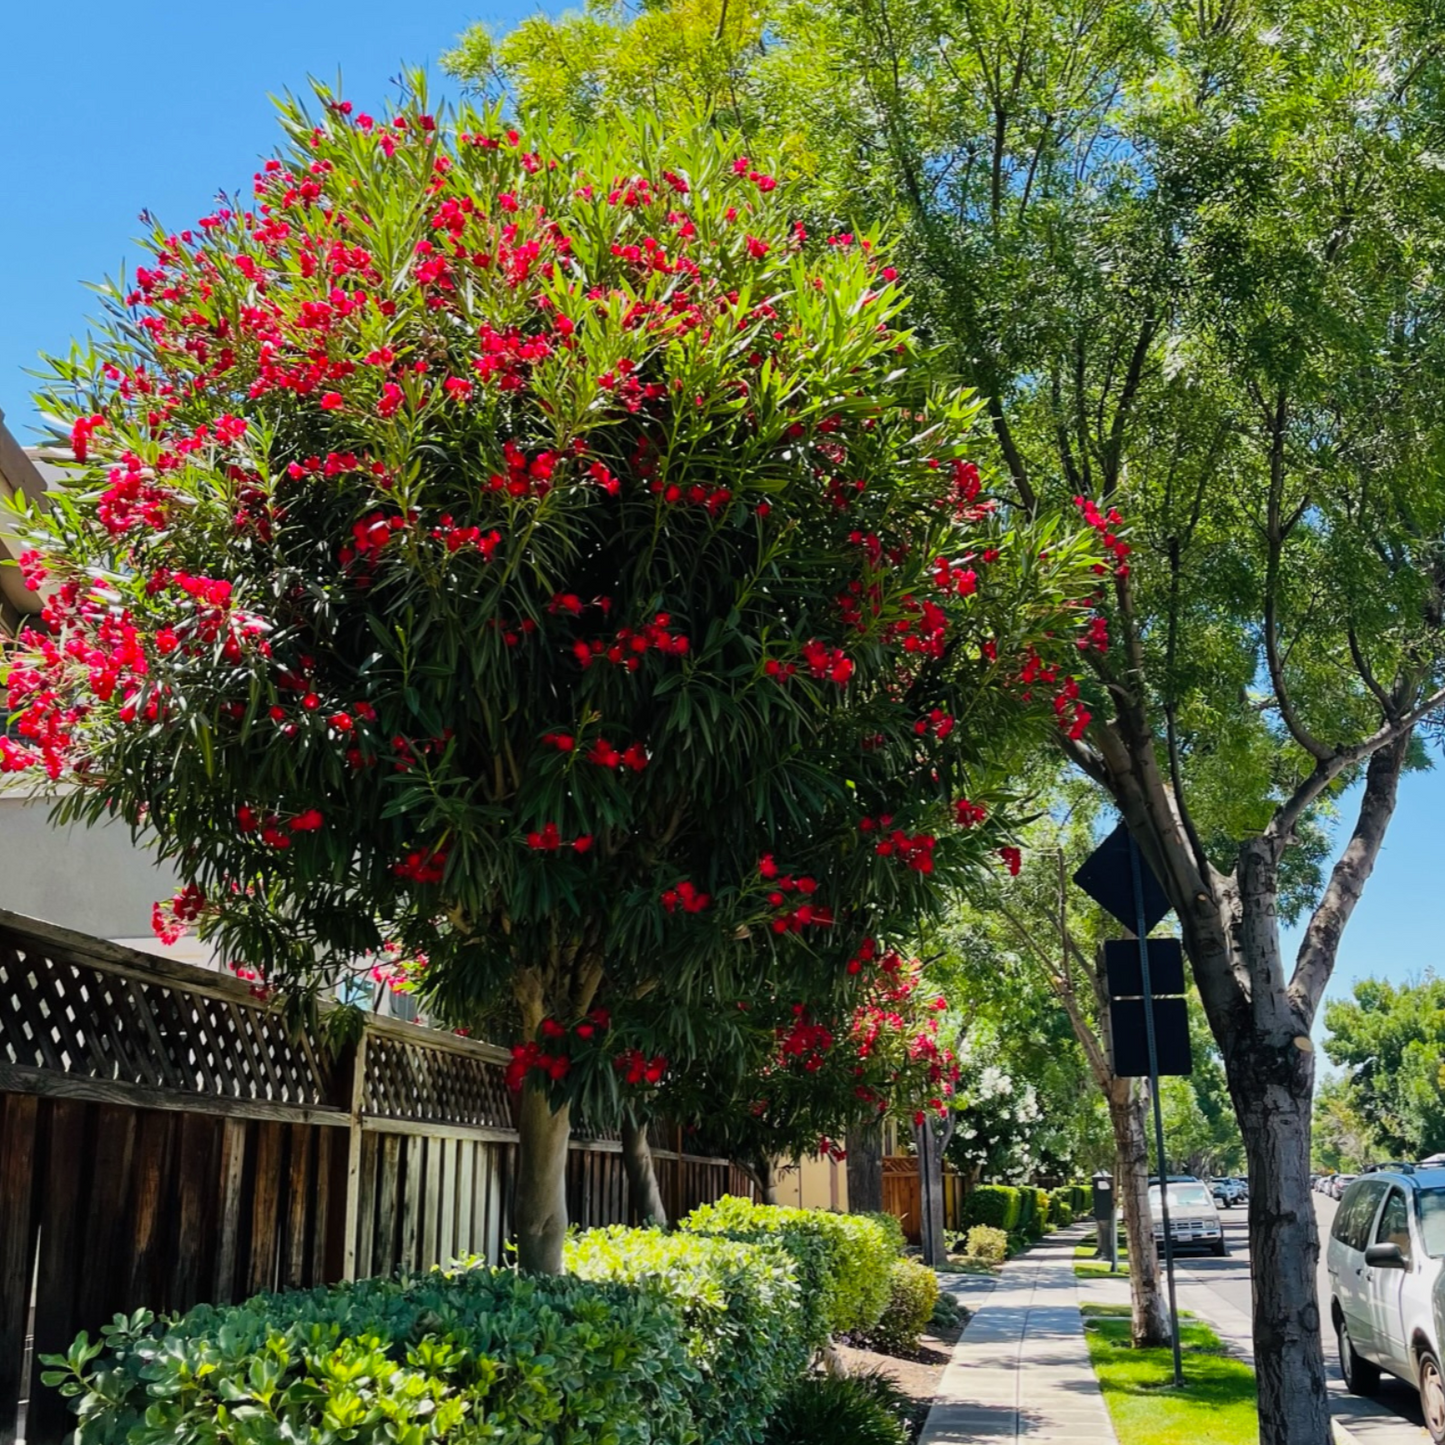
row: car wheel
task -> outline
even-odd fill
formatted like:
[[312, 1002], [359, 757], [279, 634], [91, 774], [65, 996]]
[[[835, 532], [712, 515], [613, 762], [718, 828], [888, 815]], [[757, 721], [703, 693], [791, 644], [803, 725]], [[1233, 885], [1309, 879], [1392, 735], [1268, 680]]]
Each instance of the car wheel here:
[[1226, 1257], [1228, 1252], [1225, 1240], [1221, 1239], [1211, 1244], [1211, 1253], [1217, 1257]]
[[1381, 1372], [1380, 1367], [1357, 1354], [1351, 1341], [1345, 1321], [1341, 1317], [1336, 1325], [1339, 1360], [1346, 1387], [1350, 1393], [1358, 1395], [1371, 1395], [1379, 1385]]
[[1418, 1385], [1424, 1422], [1434, 1445], [1445, 1445], [1445, 1375], [1435, 1354], [1428, 1350], [1421, 1353], [1418, 1365]]

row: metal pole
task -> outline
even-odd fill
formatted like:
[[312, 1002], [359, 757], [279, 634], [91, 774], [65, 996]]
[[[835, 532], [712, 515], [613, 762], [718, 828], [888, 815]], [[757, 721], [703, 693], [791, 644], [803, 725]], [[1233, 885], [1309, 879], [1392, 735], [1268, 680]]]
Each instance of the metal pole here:
[[1129, 850], [1136, 918], [1136, 933], [1139, 950], [1146, 1042], [1160, 1184], [1160, 1198], [1171, 1327], [1174, 1379], [1175, 1386], [1183, 1386], [1179, 1320], [1176, 1296], [1171, 1224], [1167, 1196], [1168, 1175], [1161, 1107], [1151, 984], [1146, 933], [1141, 861], [1136, 842], [1131, 834], [1129, 838]]

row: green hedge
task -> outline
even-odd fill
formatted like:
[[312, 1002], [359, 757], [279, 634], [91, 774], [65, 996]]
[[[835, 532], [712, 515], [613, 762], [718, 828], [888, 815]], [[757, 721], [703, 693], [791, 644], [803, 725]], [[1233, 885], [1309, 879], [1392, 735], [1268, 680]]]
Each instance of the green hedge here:
[[233, 1307], [202, 1306], [177, 1319], [141, 1315], [92, 1346], [83, 1334], [61, 1368], [46, 1377], [80, 1402], [76, 1445], [172, 1445], [178, 1441], [225, 1440], [230, 1445], [347, 1441], [425, 1445], [451, 1438], [506, 1445], [655, 1445], [661, 1441], [756, 1445], [781, 1398], [806, 1368], [813, 1341], [794, 1259], [778, 1242], [758, 1243], [617, 1229], [586, 1234], [567, 1243], [568, 1275], [551, 1279], [480, 1267], [259, 1297]]
[[[412, 1279], [374, 1279], [304, 1292], [264, 1295], [231, 1307], [201, 1306], [176, 1319], [136, 1315], [132, 1328], [106, 1330], [104, 1348], [79, 1337], [66, 1368], [45, 1378], [80, 1399], [76, 1445], [173, 1445], [179, 1441], [225, 1440], [230, 1445], [273, 1445], [279, 1441], [402, 1440], [414, 1445], [442, 1440], [471, 1420], [468, 1437], [504, 1445], [570, 1445], [587, 1439], [625, 1445], [698, 1439], [696, 1397], [705, 1381], [690, 1352], [682, 1312], [661, 1293], [574, 1278], [521, 1276], [510, 1270], [473, 1269]], [[749, 1442], [763, 1422], [748, 1419], [728, 1440]]]
[[1020, 1191], [1010, 1186], [984, 1185], [973, 1190], [965, 1202], [963, 1224], [967, 1227], [980, 1224], [1003, 1230], [1007, 1233], [1015, 1231], [1020, 1224], [1021, 1210]]
[[795, 1262], [782, 1246], [771, 1242], [759, 1244], [620, 1226], [588, 1232], [568, 1240], [563, 1258], [566, 1271], [583, 1279], [622, 1283], [660, 1294], [679, 1308], [686, 1328], [685, 1347], [701, 1377], [693, 1391], [693, 1413], [704, 1440], [738, 1440], [738, 1421], [763, 1423], [808, 1364], [812, 1349]]
[[897, 1253], [892, 1232], [873, 1217], [755, 1204], [744, 1198], [728, 1195], [715, 1204], [700, 1206], [678, 1224], [683, 1233], [721, 1236], [750, 1243], [779, 1242], [796, 1261], [806, 1314], [815, 1327], [811, 1342], [820, 1346], [832, 1335], [867, 1332], [878, 1322], [889, 1299], [889, 1272]]

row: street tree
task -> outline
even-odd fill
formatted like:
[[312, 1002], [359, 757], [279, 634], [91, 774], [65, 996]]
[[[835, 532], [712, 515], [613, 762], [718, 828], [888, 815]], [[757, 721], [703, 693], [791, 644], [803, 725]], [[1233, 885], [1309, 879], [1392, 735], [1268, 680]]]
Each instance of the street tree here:
[[[1128, 568], [1111, 579], [1108, 624], [1118, 644], [1097, 661], [1088, 735], [1066, 740], [1067, 755], [1118, 808], [1172, 902], [1225, 1071], [1247, 1151], [1263, 1445], [1323, 1445], [1329, 1432], [1315, 1277], [1318, 1243], [1308, 1186], [1313, 1023], [1345, 928], [1377, 859], [1404, 776], [1420, 763], [1442, 706], [1442, 471], [1441, 258], [1445, 208], [1438, 6], [1413, 0], [1140, 7], [1088, 0], [946, 6], [927, 0], [799, 0], [764, 12], [765, 43], [733, 46], [711, 99], [718, 113], [786, 137], [819, 214], [898, 219], [920, 321], [949, 343], [959, 371], [987, 397], [995, 457], [1024, 512], [1078, 495], [1102, 531], [1128, 540]], [[1350, 782], [1359, 782], [1335, 853], [1320, 850], [1324, 815]], [[503, 58], [522, 89], [542, 83], [541, 49], [521, 46]], [[1281, 956], [1279, 918], [1302, 906], [1307, 924], [1294, 960]], [[597, 106], [625, 104], [617, 86], [596, 91]], [[566, 20], [550, 27], [548, 44], [570, 39]]]
[[1353, 1108], [1335, 1113], [1342, 1124], [1353, 1111], [1365, 1125], [1367, 1135], [1394, 1158], [1417, 1159], [1442, 1151], [1445, 1140], [1445, 981], [1429, 973], [1416, 982], [1396, 984], [1373, 977], [1357, 981], [1349, 998], [1332, 1000], [1325, 1007], [1325, 1052], [1331, 1061], [1346, 1068], [1341, 1093]]
[[[95, 337], [57, 360], [41, 404], [75, 461], [47, 509], [19, 519], [45, 614], [7, 663], [14, 733], [0, 742], [0, 767], [66, 783], [60, 818], [118, 818], [147, 834], [184, 880], [159, 925], [194, 925], [281, 994], [304, 997], [386, 945], [427, 962], [421, 992], [431, 1016], [457, 1026], [510, 1025], [521, 1140], [516, 1212], [523, 1268], [560, 1268], [571, 1100], [617, 1074], [638, 1000], [706, 1003], [745, 979], [811, 1002], [861, 985], [846, 967], [865, 940], [898, 933], [993, 856], [1004, 783], [997, 744], [1028, 729], [1083, 726], [1072, 674], [1103, 637], [1091, 599], [1100, 552], [1083, 528], [1018, 516], [987, 494], [964, 449], [973, 407], [896, 320], [905, 302], [888, 257], [870, 233], [809, 236], [767, 164], [720, 130], [506, 121], [497, 109], [435, 116], [418, 82], [398, 111], [373, 118], [334, 96], [282, 105], [284, 144], [255, 176], [253, 201], [224, 200], [192, 229], [151, 233], [146, 264], [100, 290], [106, 312]], [[798, 884], [778, 905], [770, 855]]]

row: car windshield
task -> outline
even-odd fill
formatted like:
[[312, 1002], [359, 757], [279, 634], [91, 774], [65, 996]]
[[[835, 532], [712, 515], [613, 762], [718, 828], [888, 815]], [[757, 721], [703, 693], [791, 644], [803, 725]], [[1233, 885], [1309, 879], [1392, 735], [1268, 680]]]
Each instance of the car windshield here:
[[[1213, 1206], [1209, 1191], [1199, 1182], [1170, 1182], [1167, 1187], [1167, 1202], [1170, 1210], [1211, 1210]], [[1152, 1211], [1159, 1208], [1159, 1187], [1155, 1185], [1149, 1188], [1149, 1202]]]
[[1418, 1216], [1424, 1248], [1427, 1254], [1437, 1257], [1445, 1256], [1445, 1188], [1416, 1190]]

